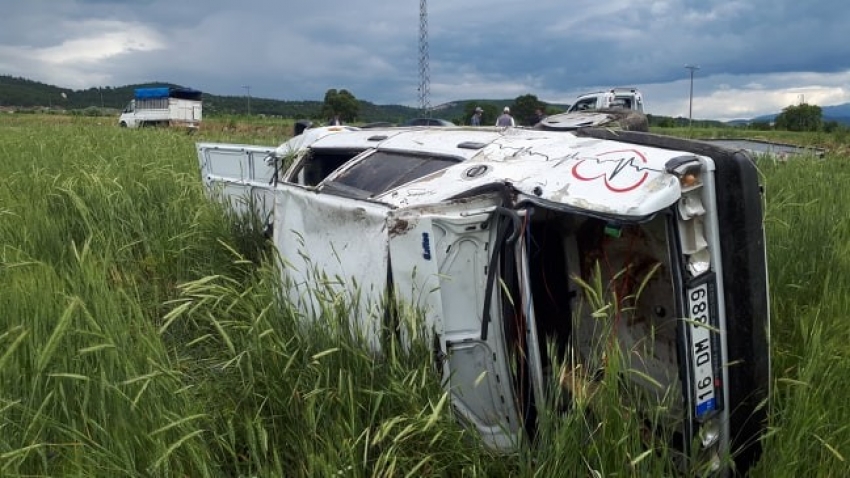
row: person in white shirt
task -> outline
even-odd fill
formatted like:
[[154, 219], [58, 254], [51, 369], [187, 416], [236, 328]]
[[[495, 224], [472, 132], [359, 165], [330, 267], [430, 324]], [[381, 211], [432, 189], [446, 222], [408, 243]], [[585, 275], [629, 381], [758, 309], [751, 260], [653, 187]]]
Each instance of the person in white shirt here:
[[503, 114], [498, 117], [496, 121], [496, 126], [505, 127], [511, 126], [515, 126], [515, 122], [513, 117], [511, 116], [509, 107], [505, 106], [503, 110]]

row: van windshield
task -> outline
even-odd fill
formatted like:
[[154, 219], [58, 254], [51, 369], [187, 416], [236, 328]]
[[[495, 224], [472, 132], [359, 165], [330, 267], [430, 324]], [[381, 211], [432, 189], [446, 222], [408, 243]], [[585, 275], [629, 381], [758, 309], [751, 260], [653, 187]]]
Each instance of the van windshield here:
[[430, 155], [416, 155], [393, 152], [377, 151], [325, 183], [325, 188], [330, 192], [336, 190], [340, 192], [345, 191], [345, 195], [350, 195], [355, 191], [359, 191], [358, 197], [373, 197], [410, 182], [458, 163], [459, 159], [451, 157]]

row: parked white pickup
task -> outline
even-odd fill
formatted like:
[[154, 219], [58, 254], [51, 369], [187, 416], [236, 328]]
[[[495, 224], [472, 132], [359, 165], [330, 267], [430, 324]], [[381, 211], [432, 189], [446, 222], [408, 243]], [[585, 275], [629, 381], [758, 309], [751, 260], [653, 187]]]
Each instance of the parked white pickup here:
[[615, 108], [621, 108], [643, 112], [643, 97], [639, 90], [635, 88], [613, 88], [613, 89], [583, 94], [578, 97], [568, 110], [567, 112]]

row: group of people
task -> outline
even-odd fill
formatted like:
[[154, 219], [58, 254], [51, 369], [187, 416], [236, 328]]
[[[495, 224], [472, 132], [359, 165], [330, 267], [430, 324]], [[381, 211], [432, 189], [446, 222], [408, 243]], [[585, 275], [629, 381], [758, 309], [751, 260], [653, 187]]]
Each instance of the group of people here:
[[[516, 126], [516, 122], [512, 115], [508, 106], [503, 107], [503, 113], [496, 119], [495, 126], [502, 127], [509, 127]], [[480, 107], [476, 107], [472, 116], [470, 124], [473, 126], [481, 126], [481, 121], [483, 113], [483, 109]], [[530, 126], [533, 126], [537, 124], [545, 118], [545, 114], [541, 108], [537, 108], [534, 114], [528, 121]]]
[[[511, 114], [509, 106], [505, 106], [503, 109], [503, 113], [496, 119], [495, 126], [502, 127], [511, 127], [516, 126], [516, 122]], [[476, 107], [469, 123], [473, 126], [482, 126], [481, 122], [483, 114], [483, 109], [480, 107]], [[537, 108], [533, 116], [528, 121], [529, 125], [533, 126], [537, 124], [546, 117], [542, 108]], [[334, 114], [327, 124], [329, 126], [338, 126], [343, 124], [339, 114]]]

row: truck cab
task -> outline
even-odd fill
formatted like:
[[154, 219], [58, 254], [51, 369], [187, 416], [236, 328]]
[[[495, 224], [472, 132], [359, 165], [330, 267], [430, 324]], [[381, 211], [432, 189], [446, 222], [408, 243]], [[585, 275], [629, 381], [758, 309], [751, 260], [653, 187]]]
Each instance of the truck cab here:
[[567, 112], [619, 108], [643, 112], [643, 102], [642, 95], [638, 89], [634, 88], [613, 88], [608, 90], [583, 94], [579, 96]]

